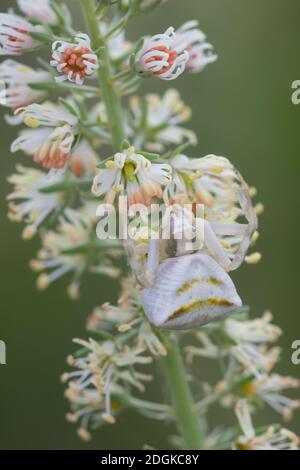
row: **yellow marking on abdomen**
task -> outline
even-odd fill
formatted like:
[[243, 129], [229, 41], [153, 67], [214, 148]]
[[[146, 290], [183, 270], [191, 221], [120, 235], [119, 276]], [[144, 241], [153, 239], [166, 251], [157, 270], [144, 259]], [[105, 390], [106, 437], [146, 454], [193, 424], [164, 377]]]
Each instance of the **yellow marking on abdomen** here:
[[176, 294], [179, 295], [184, 293], [190, 290], [193, 286], [199, 282], [201, 282], [201, 279], [196, 278], [192, 280], [192, 281], [184, 283], [181, 287], [177, 289]]
[[223, 307], [234, 307], [234, 304], [226, 299], [219, 298], [213, 297], [208, 297], [208, 298], [195, 301], [183, 306], [176, 310], [173, 314], [168, 317], [168, 320], [174, 319], [181, 315], [185, 313], [192, 313], [194, 310], [202, 308], [204, 309], [206, 308], [210, 308], [218, 306]]
[[189, 282], [184, 283], [181, 287], [176, 290], [176, 294], [179, 295], [180, 295], [187, 292], [191, 289], [192, 289], [195, 284], [200, 283], [205, 283], [213, 285], [222, 285], [222, 281], [219, 280], [215, 277], [212, 277], [208, 278], [196, 278]]

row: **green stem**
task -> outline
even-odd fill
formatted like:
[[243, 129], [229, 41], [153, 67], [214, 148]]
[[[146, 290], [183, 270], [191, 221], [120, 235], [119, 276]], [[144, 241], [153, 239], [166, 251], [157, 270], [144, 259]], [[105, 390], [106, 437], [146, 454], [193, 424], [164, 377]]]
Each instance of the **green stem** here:
[[79, 93], [92, 93], [90, 94], [101, 96], [100, 91], [97, 87], [92, 86], [80, 85], [74, 85], [76, 84], [61, 82], [63, 83], [57, 83], [53, 81], [54, 82], [49, 82], [29, 83], [28, 85], [30, 88], [38, 90], [57, 91], [66, 91], [68, 92], [75, 91]]
[[79, 188], [88, 190], [91, 186], [92, 182], [92, 178], [83, 178], [79, 179], [67, 180], [40, 188], [39, 191], [46, 194], [56, 192], [62, 191], [73, 190], [79, 187]]
[[[185, 440], [186, 445], [188, 449], [201, 449], [203, 442], [203, 434], [195, 410], [195, 406], [189, 386], [187, 382], [183, 361], [177, 345], [170, 338], [166, 338], [168, 354], [163, 360], [167, 377], [172, 395], [175, 411], [179, 427]], [[114, 87], [113, 75], [109, 55], [101, 37], [97, 16], [95, 15], [96, 9], [94, 0], [81, 0], [83, 10], [94, 50], [97, 51], [100, 63], [98, 74], [100, 84], [108, 115], [110, 128], [115, 149], [119, 150], [125, 135], [122, 116], [122, 109], [120, 99]]]
[[96, 14], [96, 8], [94, 0], [81, 0], [83, 10], [92, 43], [93, 48], [98, 54], [100, 65], [98, 71], [98, 75], [102, 91], [102, 95], [105, 103], [108, 116], [110, 128], [112, 135], [114, 150], [119, 151], [122, 143], [125, 137], [123, 122], [122, 109], [120, 99], [116, 91], [114, 86], [112, 69], [108, 52], [101, 38], [99, 23]]
[[200, 421], [197, 416], [196, 409], [191, 392], [190, 388], [188, 384], [184, 365], [180, 351], [177, 342], [169, 337], [165, 338], [167, 350], [167, 355], [163, 360], [165, 373], [169, 384], [176, 416], [179, 428], [184, 438], [187, 449], [200, 450], [203, 446], [203, 433], [201, 428]]

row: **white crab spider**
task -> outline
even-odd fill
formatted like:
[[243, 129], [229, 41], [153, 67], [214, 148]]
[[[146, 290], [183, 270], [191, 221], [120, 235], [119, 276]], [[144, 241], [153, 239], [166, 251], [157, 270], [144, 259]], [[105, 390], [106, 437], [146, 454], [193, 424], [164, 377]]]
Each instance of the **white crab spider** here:
[[229, 276], [218, 263], [205, 253], [196, 253], [167, 259], [160, 265], [152, 287], [144, 289], [142, 296], [142, 305], [145, 313], [151, 323], [158, 327], [172, 329], [186, 329], [203, 325], [217, 319], [221, 316], [241, 306], [242, 302], [236, 291], [235, 287]]

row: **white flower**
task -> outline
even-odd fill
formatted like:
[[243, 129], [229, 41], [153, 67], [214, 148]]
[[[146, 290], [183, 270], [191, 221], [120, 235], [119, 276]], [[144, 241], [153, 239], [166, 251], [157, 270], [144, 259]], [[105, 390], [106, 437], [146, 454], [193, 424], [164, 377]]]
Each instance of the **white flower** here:
[[272, 316], [269, 312], [265, 312], [261, 318], [247, 321], [240, 321], [232, 319], [225, 320], [224, 325], [224, 332], [236, 344], [229, 348], [231, 355], [249, 371], [257, 377], [263, 371], [269, 371], [279, 359], [280, 349], [276, 348], [267, 349], [265, 343], [275, 342], [281, 334], [281, 329], [275, 325], [271, 324]]
[[38, 104], [34, 104], [18, 109], [16, 114], [21, 115], [23, 119], [23, 121], [28, 127], [35, 128], [42, 126], [53, 127], [58, 127], [66, 123], [70, 125], [70, 126], [74, 126], [78, 121], [77, 117], [71, 114], [61, 107], [49, 102], [50, 103]]
[[[71, 412], [66, 413], [66, 420], [70, 423], [78, 425], [77, 432], [79, 438], [85, 442], [89, 442], [92, 437], [91, 432], [88, 430], [95, 424], [103, 423], [105, 422], [111, 424], [115, 422], [115, 416], [122, 408], [122, 402], [121, 397], [123, 390], [119, 387], [112, 387], [113, 398], [111, 401], [112, 414], [108, 416], [106, 412], [105, 400], [102, 394], [100, 394], [97, 387], [76, 388], [73, 384], [75, 382], [70, 382], [70, 385], [64, 394], [65, 398], [70, 402]], [[63, 381], [67, 379], [67, 375], [63, 375], [62, 380]], [[69, 376], [72, 377], [70, 372]]]
[[146, 347], [150, 352], [153, 356], [167, 356], [167, 351], [165, 347], [158, 337], [154, 332], [149, 322], [144, 320], [140, 327], [138, 339], [141, 344], [146, 346]]
[[33, 25], [26, 20], [19, 16], [14, 14], [4, 13], [0, 13], [0, 55], [18, 55], [27, 50], [34, 48], [37, 44], [30, 34], [35, 29]]
[[17, 0], [18, 6], [21, 11], [27, 16], [41, 21], [46, 23], [53, 24], [57, 23], [57, 18], [53, 10], [50, 5], [50, 0]]
[[252, 423], [249, 406], [246, 400], [240, 400], [237, 404], [236, 409], [236, 413], [243, 435], [239, 437], [235, 445], [236, 450], [299, 450], [299, 438], [292, 432], [286, 429], [275, 426], [269, 426], [267, 430], [263, 432], [257, 433], [254, 428]]
[[148, 159], [137, 153], [133, 147], [129, 147], [128, 149], [114, 155], [113, 159], [106, 162], [106, 168], [101, 171], [94, 179], [92, 191], [97, 196], [105, 195], [105, 201], [110, 204], [114, 201], [116, 194], [121, 193], [126, 194], [130, 205], [140, 203], [150, 205], [153, 197], [162, 198], [163, 194], [162, 187], [168, 183], [170, 176], [170, 167], [166, 164], [151, 163]]
[[114, 61], [122, 61], [122, 59], [126, 59], [133, 47], [132, 42], [126, 39], [125, 32], [124, 30], [117, 29], [117, 31], [111, 34], [109, 29], [114, 27], [108, 22], [100, 21], [100, 31], [103, 36], [108, 36], [107, 45], [109, 52], [110, 58]]
[[260, 346], [249, 343], [242, 343], [238, 345], [231, 348], [230, 351], [231, 355], [247, 370], [251, 372], [253, 375], [258, 376], [263, 372], [271, 370], [278, 361], [280, 357], [280, 348], [276, 347], [269, 349], [264, 345]]
[[[130, 97], [129, 105], [133, 115], [134, 119], [133, 125], [135, 134], [137, 134], [136, 139], [139, 139], [139, 132], [145, 133], [145, 146], [149, 151], [162, 152], [168, 145], [172, 144], [179, 145], [186, 139], [194, 143], [198, 141], [193, 131], [181, 127], [181, 124], [190, 119], [192, 110], [183, 103], [177, 90], [171, 88], [161, 97], [155, 94], [150, 94], [146, 95], [144, 104], [139, 95]], [[142, 110], [145, 104], [145, 111]]]
[[96, 332], [110, 331], [114, 333], [117, 331], [122, 334], [128, 331], [136, 331], [137, 345], [148, 350], [152, 356], [162, 355], [166, 356], [166, 350], [163, 344], [145, 317], [142, 310], [140, 300], [140, 292], [135, 288], [134, 279], [131, 277], [122, 280], [123, 287], [121, 296], [118, 301], [118, 305], [116, 306], [106, 303], [94, 310], [87, 323], [89, 330]]
[[3, 81], [4, 87], [0, 93], [0, 103], [15, 110], [21, 106], [25, 106], [37, 101], [46, 96], [46, 91], [32, 89], [29, 85], [32, 83], [37, 83], [49, 80], [50, 74], [47, 72], [40, 70], [35, 70], [28, 66], [12, 60], [6, 60], [0, 64], [0, 81]]
[[79, 85], [83, 84], [85, 77], [93, 75], [92, 74], [99, 68], [97, 55], [92, 52], [90, 40], [87, 34], [78, 33], [75, 38], [73, 43], [62, 41], [55, 41], [52, 46], [52, 59], [49, 63], [56, 68], [60, 75], [56, 79], [57, 82], [68, 80]]
[[24, 130], [18, 138], [12, 144], [11, 149], [12, 153], [21, 150], [30, 155], [34, 155], [34, 161], [48, 169], [54, 168], [59, 169], [64, 168], [71, 154], [72, 145], [74, 141], [75, 136], [78, 132], [78, 121], [77, 117], [69, 113], [62, 108], [51, 103], [46, 103], [42, 105], [34, 104], [17, 110], [17, 114], [21, 116], [24, 123], [32, 129]]
[[192, 72], [199, 72], [203, 70], [207, 64], [217, 61], [217, 55], [212, 50], [213, 46], [205, 41], [206, 37], [204, 33], [198, 29], [198, 22], [194, 20], [185, 23], [177, 30], [173, 40], [173, 46], [178, 53], [185, 50], [189, 53], [189, 58], [186, 65], [186, 69]]
[[54, 129], [47, 128], [25, 130], [21, 132], [19, 137], [14, 141], [11, 147], [11, 151], [14, 152], [21, 150], [30, 155], [34, 155], [34, 161], [47, 169], [60, 169], [64, 168], [71, 155], [71, 147], [74, 137], [71, 128], [67, 125]]
[[[144, 391], [144, 386], [143, 382], [151, 379], [151, 376], [136, 371], [134, 367], [137, 365], [144, 365], [148, 364], [152, 361], [151, 357], [143, 355], [144, 349], [134, 345], [131, 347], [108, 340], [100, 343], [90, 339], [87, 341], [76, 339], [73, 341], [88, 350], [85, 354], [75, 358], [70, 357], [68, 361], [72, 366], [76, 368], [74, 372], [66, 373], [62, 375], [62, 382], [70, 381], [66, 393], [66, 397], [70, 400], [73, 410], [75, 405], [75, 414], [72, 414], [73, 422], [79, 421], [82, 429], [87, 430], [90, 421], [105, 421], [113, 424], [115, 420], [116, 411], [121, 408], [122, 401], [130, 396], [130, 389], [133, 387], [140, 391]], [[91, 405], [99, 404], [98, 409]], [[114, 406], [119, 403], [119, 406]]]
[[99, 159], [96, 153], [89, 143], [85, 140], [82, 140], [72, 151], [71, 156], [69, 162], [70, 168], [73, 174], [78, 177], [87, 176], [94, 176], [96, 172], [96, 165]]
[[271, 323], [272, 319], [271, 313], [266, 311], [261, 318], [257, 318], [252, 320], [244, 321], [240, 321], [229, 318], [224, 323], [225, 333], [232, 339], [237, 343], [243, 342], [248, 343], [252, 343], [259, 344], [267, 342], [275, 342], [279, 337], [282, 333], [281, 329], [277, 326]]
[[126, 39], [125, 32], [124, 30], [118, 30], [113, 34], [109, 34], [112, 26], [109, 22], [100, 21], [100, 28], [102, 35], [110, 35], [107, 41], [107, 45], [109, 52], [109, 56], [114, 62], [127, 57], [129, 53], [132, 49], [133, 45], [130, 41]]
[[[38, 254], [38, 258], [32, 261], [31, 266], [35, 271], [43, 271], [36, 282], [39, 289], [45, 289], [53, 282], [67, 273], [73, 272], [73, 278], [69, 287], [68, 292], [71, 297], [76, 298], [79, 296], [80, 278], [87, 269], [91, 272], [107, 275], [113, 277], [119, 275], [119, 270], [112, 265], [111, 258], [116, 257], [120, 252], [119, 242], [111, 243], [104, 253], [100, 242], [96, 245], [92, 243], [91, 236], [95, 228], [95, 221], [96, 205], [91, 203], [87, 203], [79, 209], [75, 210], [70, 208], [65, 209], [64, 213], [59, 220], [60, 223], [56, 231], [46, 231], [42, 236], [43, 247]], [[49, 274], [44, 271], [54, 268]], [[93, 264], [90, 263], [89, 256], [92, 256]], [[106, 257], [107, 253], [110, 258]]]
[[177, 155], [170, 163], [173, 169], [173, 178], [165, 193], [166, 202], [176, 202], [180, 204], [196, 203], [204, 205], [205, 210], [204, 229], [204, 244], [207, 251], [225, 270], [229, 271], [238, 268], [243, 261], [257, 226], [257, 218], [251, 200], [247, 184], [227, 158], [210, 155], [197, 159], [190, 159], [184, 155]]
[[255, 376], [258, 377], [271, 370], [275, 363], [279, 360], [280, 352], [280, 348], [276, 347], [268, 349], [268, 343], [273, 343], [278, 339], [281, 333], [281, 329], [271, 323], [272, 317], [269, 312], [265, 312], [262, 318], [257, 318], [253, 320], [246, 320], [242, 317], [239, 319], [228, 318], [214, 328], [219, 328], [219, 341], [215, 341], [207, 332], [197, 332], [196, 337], [200, 341], [201, 347], [195, 346], [189, 346], [187, 349], [189, 362], [196, 356], [213, 358], [224, 357], [228, 357], [231, 365], [229, 366], [233, 371], [233, 365], [237, 368], [238, 374], [242, 370]]
[[282, 390], [299, 388], [300, 384], [300, 381], [292, 377], [284, 377], [277, 374], [266, 375], [268, 374], [263, 374], [251, 381], [246, 383], [243, 387], [243, 391], [246, 395], [253, 396], [262, 400], [283, 416], [285, 420], [291, 419], [294, 410], [300, 407], [300, 400], [291, 399], [282, 394]]
[[130, 51], [132, 47], [132, 43], [125, 38], [125, 33], [126, 32], [122, 31], [117, 34], [110, 37], [108, 41], [108, 45], [110, 57], [114, 60], [118, 60], [125, 56]]
[[[62, 202], [60, 193], [44, 193], [40, 191], [42, 188], [61, 181], [58, 175], [55, 180], [44, 173], [32, 168], [28, 168], [18, 165], [17, 168], [18, 173], [12, 175], [8, 178], [8, 182], [14, 185], [14, 191], [8, 195], [7, 199], [10, 201], [9, 206], [9, 215], [10, 220], [18, 221], [25, 220], [26, 226], [22, 235], [24, 239], [28, 240], [35, 234], [38, 228], [52, 212], [60, 206]], [[22, 201], [17, 204], [14, 202], [18, 200]]]
[[235, 435], [234, 428], [226, 428], [222, 425], [219, 425], [211, 431], [207, 436], [204, 442], [204, 450], [227, 450], [230, 448]]
[[197, 346], [190, 345], [185, 348], [186, 354], [187, 363], [191, 364], [195, 356], [203, 357], [206, 358], [215, 359], [219, 357], [221, 358], [226, 356], [226, 350], [219, 347], [219, 345], [214, 343], [208, 334], [202, 330], [197, 330], [195, 336], [200, 343], [201, 343], [201, 347]]
[[109, 303], [105, 303], [99, 307], [96, 307], [93, 312], [88, 319], [87, 325], [90, 330], [94, 331], [109, 330], [118, 327], [122, 325], [126, 325], [130, 328], [131, 323], [137, 314], [136, 307], [135, 309], [132, 305], [128, 305], [127, 303], [115, 306]]
[[173, 40], [175, 36], [174, 29], [175, 28], [169, 27], [164, 34], [158, 34], [148, 39], [146, 39], [141, 49], [137, 54], [136, 59], [136, 64], [138, 72], [147, 73], [152, 74], [152, 75], [165, 80], [172, 80], [177, 78], [180, 74], [184, 72], [189, 56], [188, 52], [184, 50], [179, 52], [173, 48]]
[[115, 332], [117, 328], [118, 331], [120, 326], [122, 330], [127, 330], [142, 322], [143, 318], [140, 311], [140, 294], [137, 290], [132, 277], [130, 277], [121, 279], [122, 290], [116, 306], [107, 302], [99, 307], [95, 308], [93, 312], [88, 319], [87, 325], [89, 329], [99, 332], [106, 330]]

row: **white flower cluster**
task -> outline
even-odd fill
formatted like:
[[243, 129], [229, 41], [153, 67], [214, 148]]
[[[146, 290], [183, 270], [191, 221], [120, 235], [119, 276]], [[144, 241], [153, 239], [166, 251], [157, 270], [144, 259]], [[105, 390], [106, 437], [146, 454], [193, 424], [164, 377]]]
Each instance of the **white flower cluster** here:
[[[300, 407], [300, 400], [287, 397], [284, 393], [287, 389], [299, 389], [300, 381], [291, 377], [285, 377], [271, 371], [279, 359], [280, 351], [278, 347], [269, 348], [269, 344], [276, 342], [281, 333], [281, 329], [272, 323], [272, 315], [266, 311], [261, 318], [249, 319], [247, 309], [243, 309], [232, 318], [228, 318], [221, 322], [211, 324], [204, 329], [194, 329], [193, 334], [199, 345], [185, 347], [187, 363], [191, 365], [197, 357], [201, 357], [201, 362], [208, 367], [211, 360], [216, 360], [215, 370], [219, 369], [223, 379], [212, 387], [204, 383], [200, 388], [196, 380], [199, 400], [195, 405], [195, 410], [199, 415], [199, 421], [203, 414], [209, 412], [210, 406], [233, 407], [236, 411], [238, 422], [243, 434], [236, 428], [212, 431], [207, 437], [205, 448], [209, 449], [232, 448], [238, 450], [287, 450], [298, 449], [299, 439], [294, 433], [278, 425], [261, 428], [254, 428], [251, 416], [265, 404], [277, 411], [285, 421], [290, 420], [294, 411]], [[77, 424], [80, 437], [85, 440], [90, 439], [93, 427], [105, 422], [114, 423], [121, 411], [128, 407], [135, 408], [138, 412], [159, 420], [172, 420], [172, 410], [167, 403], [155, 403], [146, 401], [139, 396], [145, 389], [144, 382], [153, 379], [152, 372], [146, 373], [145, 368], [151, 365], [152, 360], [167, 355], [167, 347], [159, 331], [145, 320], [140, 302], [139, 291], [135, 288], [132, 277], [123, 280], [123, 290], [117, 306], [107, 303], [95, 309], [88, 319], [87, 328], [94, 335], [100, 335], [103, 339], [97, 342], [93, 340], [86, 341], [74, 340], [84, 348], [74, 356], [68, 356], [68, 364], [76, 370], [63, 374], [62, 379], [69, 382], [65, 396], [70, 401], [71, 413], [67, 413], [67, 419]], [[137, 371], [142, 365], [142, 373]]]
[[134, 137], [136, 144], [141, 145], [142, 143], [147, 151], [154, 152], [163, 152], [171, 145], [179, 145], [186, 141], [196, 145], [197, 141], [197, 137], [193, 131], [181, 126], [191, 118], [191, 110], [182, 100], [177, 90], [173, 89], [168, 89], [162, 97], [156, 94], [149, 94], [142, 98], [136, 95], [130, 96], [129, 106], [131, 114], [128, 120], [128, 124], [129, 134]]
[[[205, 448], [266, 449], [298, 449], [298, 438], [284, 427], [268, 426], [262, 430], [254, 428], [251, 416], [263, 403], [270, 406], [287, 420], [299, 406], [299, 400], [285, 396], [285, 389], [297, 389], [299, 380], [279, 375], [273, 368], [279, 360], [280, 349], [273, 345], [281, 333], [268, 312], [256, 319], [249, 318], [229, 273], [245, 262], [255, 264], [262, 256], [257, 252], [247, 253], [257, 239], [257, 217], [263, 210], [263, 205], [251, 203], [257, 191], [248, 186], [238, 171], [227, 158], [212, 154], [191, 159], [186, 148], [197, 143], [195, 132], [185, 127], [192, 110], [184, 103], [177, 90], [170, 88], [161, 96], [153, 92], [142, 96], [135, 94], [145, 78], [175, 79], [185, 72], [198, 73], [218, 58], [195, 20], [188, 21], [178, 28], [168, 27], [165, 32], [133, 42], [126, 40], [125, 27], [131, 18], [154, 9], [165, 0], [123, 0], [105, 3], [105, 8], [97, 8], [96, 2], [80, 2], [91, 35], [73, 29], [71, 13], [65, 5], [51, 0], [16, 0], [22, 16], [12, 12], [0, 13], [0, 56], [15, 56], [46, 47], [50, 64], [39, 58], [39, 69], [7, 57], [0, 65], [0, 103], [12, 112], [5, 117], [8, 124], [22, 127], [11, 146], [11, 153], [24, 152], [30, 165], [17, 165], [15, 173], [7, 179], [14, 186], [8, 197], [9, 219], [24, 224], [22, 236], [26, 241], [39, 234], [42, 245], [30, 267], [38, 272], [37, 287], [42, 290], [65, 275], [69, 278], [67, 292], [72, 299], [78, 299], [84, 276], [95, 273], [119, 279], [124, 287], [117, 306], [107, 303], [95, 309], [86, 326], [98, 339], [74, 340], [82, 348], [67, 360], [74, 371], [63, 374], [62, 381], [69, 383], [65, 394], [72, 408], [67, 420], [77, 423], [79, 436], [88, 441], [94, 427], [105, 422], [113, 423], [122, 408], [131, 407], [148, 416], [161, 420], [180, 420], [182, 413], [166, 403], [154, 403], [139, 397], [153, 373], [144, 369], [155, 360], [169, 361], [171, 346], [180, 336], [163, 330], [186, 330], [190, 335], [186, 342], [186, 362], [191, 366], [196, 356], [222, 363], [221, 379], [213, 386], [206, 384], [197, 390], [197, 403], [190, 403], [189, 420], [196, 419], [195, 429], [212, 404], [235, 408], [241, 431], [234, 427], [224, 431], [208, 431], [201, 446]], [[128, 209], [138, 222], [123, 246], [118, 239], [100, 240], [96, 233], [98, 203], [111, 208], [121, 217]], [[135, 279], [128, 278], [122, 262], [125, 252]], [[176, 443], [183, 448], [187, 443], [177, 438]], [[103, 157], [108, 148], [112, 149], [108, 158]], [[141, 206], [145, 210], [139, 220], [138, 215]], [[182, 372], [179, 382], [186, 378]]]
[[205, 42], [206, 38], [203, 32], [199, 30], [197, 21], [189, 21], [175, 31], [173, 27], [168, 28], [163, 34], [158, 34], [150, 38], [146, 38], [143, 45], [136, 55], [136, 65], [138, 72], [151, 74], [164, 80], [173, 80], [183, 73], [185, 69], [191, 72], [199, 72], [204, 69], [206, 65], [217, 60], [217, 56], [212, 50], [213, 48], [211, 44]]
[[[152, 374], [144, 371], [145, 367], [152, 363], [153, 358], [166, 355], [166, 350], [158, 335], [143, 317], [140, 307], [137, 302], [138, 297], [131, 279], [126, 279], [123, 285], [124, 290], [117, 307], [106, 303], [94, 311], [88, 320], [88, 329], [95, 334], [99, 334], [107, 338], [100, 342], [92, 339], [86, 341], [75, 339], [75, 343], [83, 347], [77, 354], [68, 357], [67, 363], [76, 370], [62, 374], [62, 381], [69, 384], [64, 396], [70, 401], [71, 411], [66, 417], [69, 421], [78, 424], [78, 435], [85, 440], [90, 440], [90, 430], [96, 425], [106, 422], [111, 424], [115, 423], [117, 415], [126, 407], [132, 407], [143, 413], [144, 412], [158, 419], [162, 419], [170, 409], [167, 405], [152, 403], [137, 397], [145, 391], [145, 383], [153, 379]], [[132, 296], [128, 296], [128, 288], [132, 292]]]
[[277, 426], [268, 426], [265, 430], [255, 431], [252, 422], [249, 408], [247, 402], [242, 400], [237, 403], [236, 412], [243, 434], [236, 443], [234, 448], [238, 450], [299, 450], [299, 438], [292, 432], [284, 428], [281, 428]]
[[86, 202], [78, 209], [65, 208], [63, 215], [59, 215], [58, 224], [55, 231], [47, 231], [41, 234], [42, 247], [38, 254], [37, 259], [31, 260], [31, 267], [36, 271], [41, 272], [37, 281], [37, 285], [39, 289], [45, 289], [53, 282], [62, 276], [68, 273], [73, 273], [68, 289], [68, 293], [70, 297], [76, 299], [79, 297], [81, 276], [87, 271], [107, 275], [113, 278], [118, 277], [120, 271], [113, 261], [122, 255], [122, 251], [121, 246], [118, 240], [108, 243], [105, 253], [100, 243], [95, 243], [94, 237], [95, 227], [95, 215], [96, 207], [94, 203]]

